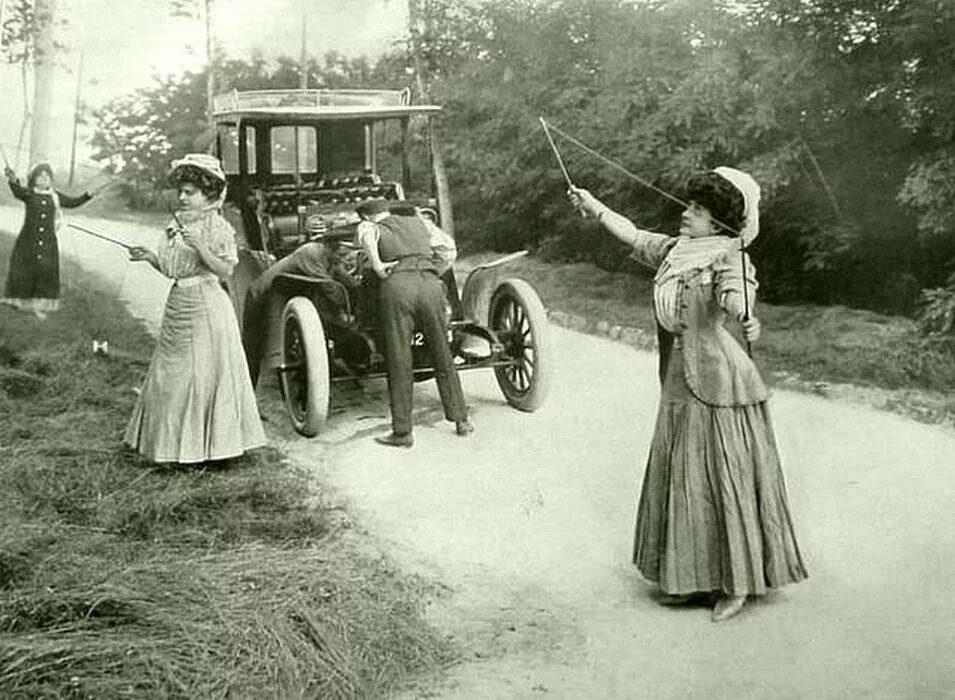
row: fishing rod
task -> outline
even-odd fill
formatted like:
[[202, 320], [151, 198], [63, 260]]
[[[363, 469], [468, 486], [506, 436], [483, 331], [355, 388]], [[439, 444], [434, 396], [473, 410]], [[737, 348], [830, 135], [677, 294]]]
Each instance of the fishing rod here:
[[66, 225], [75, 229], [95, 237], [117, 245], [127, 250], [131, 250], [137, 247], [130, 245], [118, 240], [93, 231], [73, 223], [70, 222]]
[[566, 168], [561, 155], [551, 135], [547, 123], [541, 115], [539, 121], [543, 129], [544, 133], [557, 160], [557, 161], [569, 188], [573, 189], [575, 187]]

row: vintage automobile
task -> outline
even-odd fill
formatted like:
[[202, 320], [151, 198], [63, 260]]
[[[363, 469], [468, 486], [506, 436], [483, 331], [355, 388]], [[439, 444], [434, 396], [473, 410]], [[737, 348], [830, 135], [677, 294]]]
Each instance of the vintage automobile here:
[[[385, 199], [405, 215], [426, 216], [449, 228], [448, 190], [432, 170], [433, 121], [441, 107], [410, 104], [409, 90], [298, 90], [231, 92], [214, 99], [215, 149], [227, 175], [228, 187], [223, 213], [236, 229], [241, 257], [229, 285], [254, 380], [262, 370], [274, 369], [287, 411], [296, 430], [309, 437], [320, 432], [327, 419], [333, 384], [386, 376], [381, 333], [374, 312], [374, 283], [356, 271], [353, 285], [291, 272], [277, 274], [269, 286], [266, 303], [251, 304], [249, 290], [270, 265], [289, 256], [301, 246], [318, 242], [348, 259], [358, 221], [355, 206], [366, 199]], [[537, 293], [525, 280], [505, 277], [506, 263], [527, 252], [523, 250], [471, 269], [459, 294], [453, 269], [444, 274], [451, 347], [459, 370], [492, 368], [506, 401], [518, 410], [534, 411], [544, 403], [554, 369], [546, 313]], [[413, 352], [416, 380], [434, 375], [423, 335], [414, 333]], [[412, 160], [416, 154], [430, 166], [412, 173]]]

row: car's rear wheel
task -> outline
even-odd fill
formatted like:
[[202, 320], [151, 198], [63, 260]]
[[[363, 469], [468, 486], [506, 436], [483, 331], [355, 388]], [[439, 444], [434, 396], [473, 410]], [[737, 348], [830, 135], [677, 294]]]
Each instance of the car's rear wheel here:
[[282, 395], [293, 425], [298, 432], [309, 437], [317, 435], [326, 422], [329, 408], [330, 383], [328, 354], [324, 329], [320, 318], [313, 304], [304, 297], [298, 296], [288, 300], [283, 312], [283, 323], [282, 364], [279, 370]]
[[546, 312], [536, 291], [526, 281], [512, 278], [499, 283], [492, 296], [489, 307], [489, 327], [497, 336], [504, 347], [504, 355], [514, 361], [511, 365], [495, 367], [496, 379], [509, 405], [523, 411], [534, 411], [544, 403], [551, 386], [554, 369], [553, 352]]

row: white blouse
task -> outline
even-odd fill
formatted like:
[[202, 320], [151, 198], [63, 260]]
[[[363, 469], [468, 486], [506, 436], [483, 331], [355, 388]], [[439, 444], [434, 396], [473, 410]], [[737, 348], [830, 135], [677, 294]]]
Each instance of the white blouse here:
[[[185, 242], [178, 230], [179, 226], [174, 219], [167, 226], [158, 242], [156, 251], [160, 269], [164, 275], [176, 279], [190, 277], [210, 273], [209, 269], [202, 261], [197, 251]], [[235, 232], [231, 225], [212, 209], [192, 215], [182, 212], [177, 215], [183, 227], [192, 233], [197, 234], [214, 255], [230, 265], [230, 270], [238, 261], [237, 246], [235, 240]]]

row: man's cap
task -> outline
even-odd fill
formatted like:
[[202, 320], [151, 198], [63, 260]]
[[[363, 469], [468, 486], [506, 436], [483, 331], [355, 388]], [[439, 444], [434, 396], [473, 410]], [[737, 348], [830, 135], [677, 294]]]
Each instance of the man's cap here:
[[365, 217], [370, 217], [385, 212], [389, 211], [389, 205], [387, 200], [383, 199], [370, 199], [360, 203], [355, 209], [355, 212], [359, 215]]

